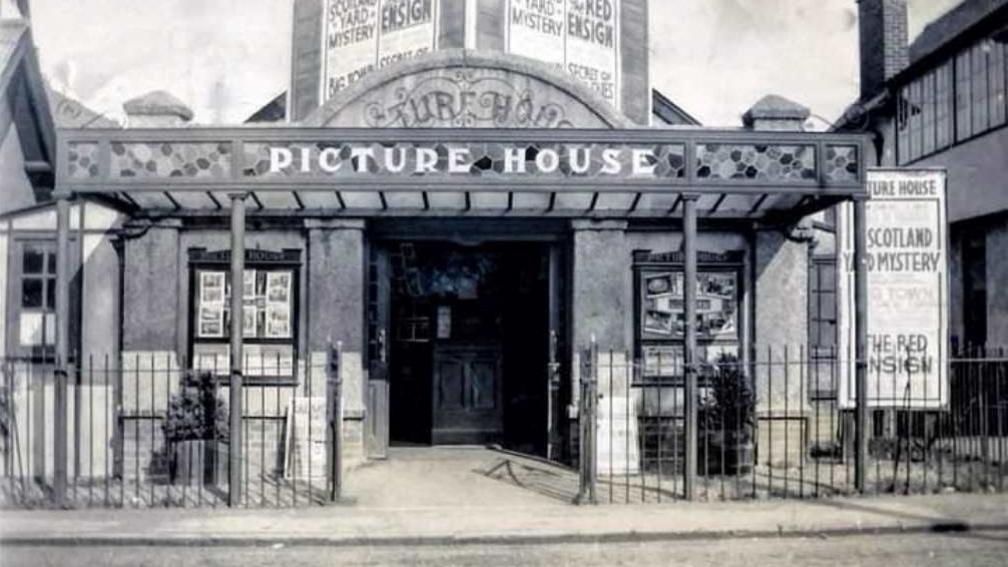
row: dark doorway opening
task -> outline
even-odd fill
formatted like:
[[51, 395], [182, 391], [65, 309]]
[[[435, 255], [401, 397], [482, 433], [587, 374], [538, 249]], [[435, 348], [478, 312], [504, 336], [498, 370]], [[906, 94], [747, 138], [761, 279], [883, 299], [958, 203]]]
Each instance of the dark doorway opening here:
[[550, 324], [550, 249], [548, 244], [507, 242], [466, 246], [444, 242], [398, 242], [380, 245], [388, 258], [388, 363], [390, 438], [391, 444], [475, 444], [498, 443], [521, 452], [545, 455], [547, 440], [547, 371]]

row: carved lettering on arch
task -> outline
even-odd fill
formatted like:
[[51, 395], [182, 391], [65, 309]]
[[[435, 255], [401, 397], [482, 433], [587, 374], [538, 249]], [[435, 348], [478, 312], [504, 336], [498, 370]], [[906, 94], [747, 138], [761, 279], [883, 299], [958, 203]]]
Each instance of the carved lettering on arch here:
[[577, 124], [568, 111], [568, 103], [574, 100], [565, 94], [559, 97], [551, 87], [535, 88], [528, 80], [517, 86], [503, 71], [497, 74], [489, 74], [472, 69], [457, 69], [447, 73], [439, 73], [413, 79], [380, 91], [367, 100], [364, 106], [365, 125], [372, 127], [395, 127], [418, 128], [430, 127], [507, 128], [567, 128], [596, 126], [596, 124]]

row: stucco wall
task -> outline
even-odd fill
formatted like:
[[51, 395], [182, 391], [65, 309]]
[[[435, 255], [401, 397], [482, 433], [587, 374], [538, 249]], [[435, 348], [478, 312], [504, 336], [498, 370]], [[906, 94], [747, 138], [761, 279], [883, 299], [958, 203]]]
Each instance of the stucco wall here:
[[954, 222], [999, 211], [1008, 210], [1008, 126], [982, 135], [964, 143], [959, 144], [940, 153], [913, 163], [910, 167], [944, 167], [948, 169], [948, 221]]

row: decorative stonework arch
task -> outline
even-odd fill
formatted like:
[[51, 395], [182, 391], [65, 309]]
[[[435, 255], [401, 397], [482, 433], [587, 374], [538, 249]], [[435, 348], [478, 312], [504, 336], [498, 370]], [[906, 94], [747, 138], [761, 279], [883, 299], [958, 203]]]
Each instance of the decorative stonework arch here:
[[592, 90], [543, 63], [523, 57], [504, 53], [456, 49], [435, 52], [373, 72], [339, 93], [303, 120], [300, 125], [317, 127], [410, 128], [553, 128], [604, 129], [629, 128], [634, 125]]

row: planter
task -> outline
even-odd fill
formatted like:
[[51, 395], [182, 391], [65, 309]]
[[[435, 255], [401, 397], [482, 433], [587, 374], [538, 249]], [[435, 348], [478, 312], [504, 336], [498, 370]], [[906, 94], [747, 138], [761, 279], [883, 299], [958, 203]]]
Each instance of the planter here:
[[754, 445], [750, 436], [742, 436], [720, 433], [711, 433], [706, 438], [706, 443], [703, 438], [698, 449], [701, 469], [706, 474], [723, 474], [730, 475], [745, 474], [752, 471], [755, 455]]
[[228, 445], [219, 441], [209, 440], [186, 440], [171, 443], [171, 456], [170, 476], [172, 484], [179, 485], [215, 485], [227, 479], [228, 471]]

